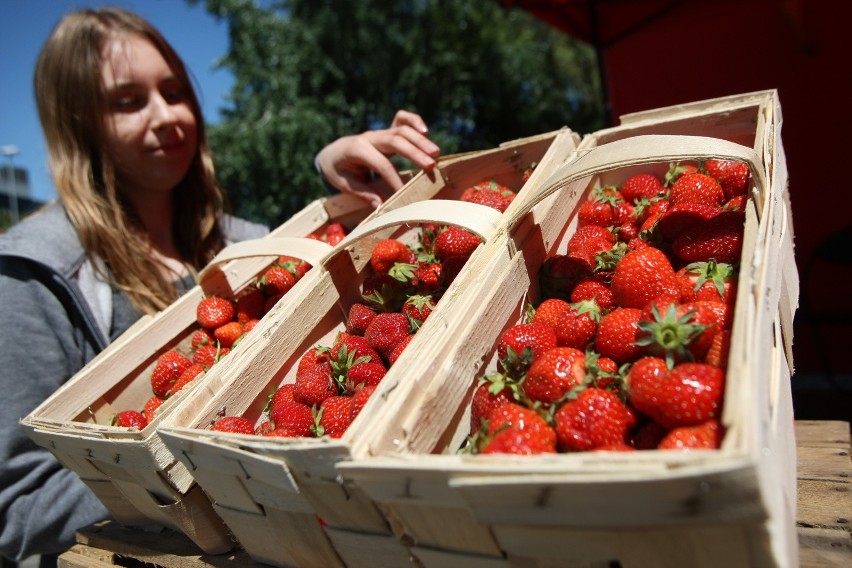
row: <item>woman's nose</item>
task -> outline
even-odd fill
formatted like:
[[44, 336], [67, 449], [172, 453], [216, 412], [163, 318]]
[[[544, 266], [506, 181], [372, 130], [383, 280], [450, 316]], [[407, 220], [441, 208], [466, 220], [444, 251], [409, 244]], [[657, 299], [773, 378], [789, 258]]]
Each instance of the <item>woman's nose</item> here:
[[152, 128], [156, 130], [173, 124], [176, 116], [174, 110], [167, 100], [161, 94], [157, 93], [150, 98], [150, 111]]

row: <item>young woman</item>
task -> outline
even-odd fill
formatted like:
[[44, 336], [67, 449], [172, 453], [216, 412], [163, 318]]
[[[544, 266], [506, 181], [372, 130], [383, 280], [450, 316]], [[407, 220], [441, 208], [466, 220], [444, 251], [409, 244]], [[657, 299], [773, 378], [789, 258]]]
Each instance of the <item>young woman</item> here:
[[[117, 8], [74, 12], [63, 18], [46, 41], [36, 65], [34, 88], [49, 152], [49, 161], [59, 200], [10, 229], [0, 241], [0, 388], [0, 556], [14, 559], [61, 552], [74, 543], [75, 530], [109, 516], [106, 509], [74, 473], [62, 467], [50, 453], [30, 442], [17, 423], [141, 316], [163, 309], [194, 284], [194, 275], [228, 243], [265, 235], [268, 228], [226, 215], [224, 193], [216, 181], [200, 107], [182, 61], [161, 34], [142, 18]], [[387, 157], [397, 152], [424, 168], [433, 165], [439, 149], [428, 140], [422, 118], [412, 113], [399, 112], [391, 128], [336, 140], [321, 152], [316, 161], [328, 181], [345, 191], [369, 192], [369, 188], [347, 180], [365, 168], [379, 173], [393, 190], [402, 186]], [[376, 202], [370, 193], [361, 195]]]

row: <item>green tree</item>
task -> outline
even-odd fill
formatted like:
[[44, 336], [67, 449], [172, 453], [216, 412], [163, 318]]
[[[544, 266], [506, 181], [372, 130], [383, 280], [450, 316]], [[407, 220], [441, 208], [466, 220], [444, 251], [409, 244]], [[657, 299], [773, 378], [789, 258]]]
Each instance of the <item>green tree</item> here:
[[221, 122], [210, 127], [209, 134], [220, 178], [238, 214], [276, 226], [325, 191], [313, 167], [313, 157], [322, 146], [339, 136], [387, 126], [398, 109], [405, 108], [423, 115], [444, 154], [492, 147], [506, 141], [568, 126], [581, 133], [603, 127], [603, 112], [594, 53], [590, 47], [564, 35], [522, 11], [504, 8], [490, 0], [203, 0], [208, 12], [228, 22], [230, 48], [219, 64], [234, 73], [235, 84]]

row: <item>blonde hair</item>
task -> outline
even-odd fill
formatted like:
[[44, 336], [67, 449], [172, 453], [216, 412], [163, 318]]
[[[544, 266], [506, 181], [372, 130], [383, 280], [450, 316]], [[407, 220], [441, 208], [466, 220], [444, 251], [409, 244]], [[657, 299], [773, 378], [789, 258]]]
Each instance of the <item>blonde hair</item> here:
[[104, 277], [127, 294], [140, 313], [151, 313], [162, 309], [175, 300], [178, 294], [173, 281], [165, 276], [160, 265], [151, 255], [148, 239], [133, 210], [122, 197], [116, 178], [115, 166], [104, 149], [106, 101], [101, 76], [101, 55], [106, 42], [121, 35], [135, 34], [148, 40], [156, 48], [185, 87], [198, 130], [198, 149], [186, 175], [173, 193], [174, 217], [173, 233], [178, 251], [192, 271], [200, 269], [224, 246], [223, 232], [218, 220], [225, 206], [225, 195], [216, 180], [211, 155], [207, 145], [201, 108], [182, 60], [161, 34], [143, 18], [122, 9], [104, 8], [96, 10], [82, 10], [66, 15], [57, 25], [43, 47], [37, 62], [34, 80], [35, 97], [48, 148], [50, 169], [59, 196], [89, 258], [106, 266]]

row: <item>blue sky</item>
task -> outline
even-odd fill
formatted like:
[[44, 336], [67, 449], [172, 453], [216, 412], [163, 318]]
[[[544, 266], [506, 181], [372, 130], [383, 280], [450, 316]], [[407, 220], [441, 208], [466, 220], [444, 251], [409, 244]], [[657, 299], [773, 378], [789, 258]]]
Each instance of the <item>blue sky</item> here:
[[[227, 25], [210, 16], [201, 4], [190, 6], [182, 0], [0, 0], [0, 134], [0, 146], [15, 145], [21, 151], [14, 159], [14, 165], [29, 170], [31, 197], [44, 202], [57, 197], [47, 170], [46, 151], [32, 92], [32, 78], [35, 62], [42, 44], [62, 15], [77, 8], [113, 5], [133, 10], [153, 23], [176, 49], [195, 78], [207, 123], [218, 122], [220, 109], [227, 104], [225, 98], [233, 83], [233, 78], [227, 70], [214, 70], [215, 62], [228, 51]], [[8, 166], [8, 158], [0, 157], [3, 166]]]

